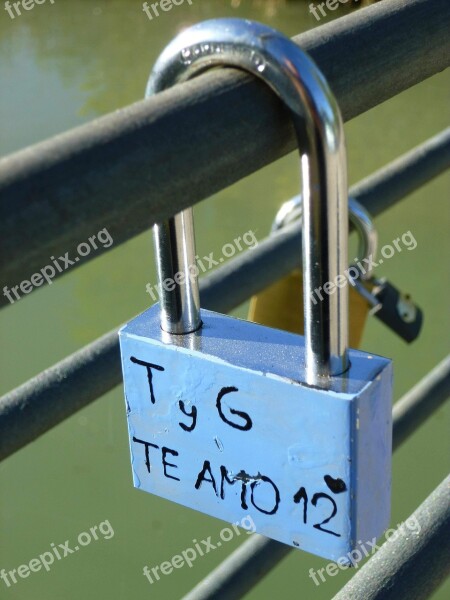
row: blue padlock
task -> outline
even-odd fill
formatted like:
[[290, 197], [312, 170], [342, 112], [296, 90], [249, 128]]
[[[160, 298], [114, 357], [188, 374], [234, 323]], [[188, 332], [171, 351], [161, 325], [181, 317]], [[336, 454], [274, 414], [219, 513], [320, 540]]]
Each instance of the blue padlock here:
[[190, 208], [153, 228], [162, 301], [120, 329], [120, 339], [134, 484], [138, 488], [232, 523], [251, 517], [258, 533], [335, 561], [381, 534], [388, 525], [390, 509], [392, 361], [348, 348], [348, 286], [347, 269], [348, 219], [345, 142], [340, 110], [322, 74], [309, 57], [284, 35], [257, 23], [235, 19], [207, 21], [183, 31], [161, 54], [148, 81], [147, 95], [155, 94], [215, 66], [233, 66], [253, 74], [268, 84], [290, 111], [301, 155], [303, 209], [304, 337], [200, 309], [192, 213]]

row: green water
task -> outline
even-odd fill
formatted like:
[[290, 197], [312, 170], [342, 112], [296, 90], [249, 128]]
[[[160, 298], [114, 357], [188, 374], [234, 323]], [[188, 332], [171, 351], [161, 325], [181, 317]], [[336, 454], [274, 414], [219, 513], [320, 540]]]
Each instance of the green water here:
[[[141, 574], [144, 564], [152, 568], [192, 545], [192, 539], [217, 539], [223, 523], [132, 488], [122, 390], [118, 388], [0, 465], [1, 507], [0, 567], [11, 571], [68, 539], [72, 548], [79, 533], [108, 520], [115, 533], [110, 539], [100, 539], [51, 566], [50, 572], [38, 571], [8, 588], [0, 579], [0, 599], [51, 600], [148, 598], [171, 599], [180, 597], [228, 555], [244, 534], [152, 585]], [[49, 1], [11, 20], [0, 5], [0, 155], [7, 154], [141, 99], [148, 74], [156, 55], [181, 27], [207, 18], [232, 15], [267, 22], [290, 36], [317, 25], [304, 3], [245, 2], [233, 9], [230, 1], [194, 1], [191, 8], [187, 3], [151, 21], [143, 14], [141, 2], [57, 0], [53, 6]], [[144, 286], [156, 280], [150, 233], [146, 233], [1, 311], [1, 392], [6, 392], [150, 305]], [[394, 359], [396, 400], [447, 354], [449, 325], [446, 269], [449, 253], [448, 179], [440, 177], [377, 219], [382, 246], [410, 230], [417, 241], [417, 249], [395, 254], [378, 272], [412, 294], [426, 312], [423, 334], [409, 347], [372, 318], [364, 333], [363, 348]], [[355, 182], [442, 129], [448, 121], [448, 76], [438, 75], [346, 125], [350, 183]], [[200, 204], [196, 209], [198, 252], [206, 255], [250, 229], [264, 238], [280, 202], [297, 192], [297, 159], [293, 154]], [[406, 518], [443, 478], [448, 470], [448, 410], [440, 409], [394, 456], [392, 526]], [[298, 551], [292, 553], [247, 596], [251, 599], [295, 597], [330, 599], [350, 576], [344, 571], [317, 587], [308, 576], [309, 568], [322, 568], [327, 562]], [[450, 597], [449, 584], [434, 594], [434, 600]], [[234, 314], [245, 317], [247, 306], [242, 306]], [[10, 286], [20, 282], [1, 282]]]

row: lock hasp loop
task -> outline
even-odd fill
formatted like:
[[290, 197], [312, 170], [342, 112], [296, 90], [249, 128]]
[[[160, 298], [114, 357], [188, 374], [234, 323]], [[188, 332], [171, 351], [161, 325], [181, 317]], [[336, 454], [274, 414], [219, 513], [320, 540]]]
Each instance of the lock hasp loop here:
[[[345, 372], [348, 366], [348, 287], [337, 288], [333, 294], [325, 294], [320, 302], [315, 301], [314, 291], [335, 280], [347, 268], [348, 252], [347, 168], [343, 124], [338, 105], [324, 77], [309, 56], [284, 35], [259, 23], [237, 19], [218, 19], [201, 23], [182, 32], [166, 47], [155, 64], [148, 83], [146, 95], [150, 96], [196, 76], [213, 67], [235, 67], [251, 73], [268, 84], [289, 110], [296, 133], [301, 161], [304, 230], [303, 246], [304, 306], [306, 383], [326, 388], [330, 377]], [[195, 248], [192, 212], [190, 208], [153, 227], [160, 282], [184, 272], [183, 282], [168, 291], [161, 285], [161, 325], [163, 330], [173, 334], [189, 333], [199, 328], [201, 323], [198, 283], [190, 268], [195, 264]]]

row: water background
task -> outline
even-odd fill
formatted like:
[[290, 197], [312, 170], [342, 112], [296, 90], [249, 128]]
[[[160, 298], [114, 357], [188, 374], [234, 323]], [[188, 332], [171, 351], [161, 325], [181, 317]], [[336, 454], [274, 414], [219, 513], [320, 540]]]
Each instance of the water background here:
[[[192, 569], [184, 567], [151, 586], [142, 574], [143, 565], [154, 567], [191, 545], [193, 539], [217, 538], [224, 523], [133, 489], [122, 390], [118, 387], [0, 465], [1, 508], [0, 537], [0, 568], [13, 569], [48, 550], [51, 543], [62, 543], [108, 519], [116, 534], [109, 540], [101, 539], [53, 565], [50, 572], [39, 571], [9, 588], [0, 580], [0, 599], [55, 600], [146, 598], [171, 599], [180, 597], [232, 551], [244, 534], [196, 561]], [[47, 2], [11, 20], [2, 9], [0, 19], [0, 155], [5, 155], [141, 99], [150, 68], [161, 49], [184, 26], [207, 18], [226, 16], [251, 18], [269, 24], [291, 36], [317, 25], [305, 2], [240, 2], [195, 0], [191, 8], [187, 3], [151, 21], [143, 14], [140, 2], [112, 0], [57, 0], [54, 5]], [[149, 231], [0, 311], [1, 355], [0, 393], [6, 392], [146, 308], [151, 303], [144, 284], [157, 282]], [[441, 176], [376, 219], [382, 246], [410, 230], [417, 241], [417, 249], [396, 254], [377, 271], [414, 297], [425, 310], [425, 324], [420, 339], [409, 347], [372, 317], [367, 324], [362, 349], [394, 358], [396, 400], [447, 354], [449, 329], [447, 268], [449, 253], [448, 180]], [[349, 178], [351, 185], [443, 129], [448, 121], [448, 76], [440, 74], [346, 124]], [[265, 237], [279, 204], [298, 192], [297, 159], [295, 152], [198, 205], [195, 210], [198, 254], [220, 253], [223, 245], [251, 228], [260, 240]], [[448, 408], [439, 410], [394, 456], [392, 527], [405, 519], [443, 479], [449, 467]], [[294, 596], [318, 599], [330, 599], [353, 573], [341, 572], [317, 588], [308, 576], [309, 568], [323, 568], [327, 562], [295, 550], [248, 595], [249, 600]], [[449, 584], [432, 597], [437, 600], [450, 597]], [[245, 318], [247, 305], [232, 313]], [[343, 6], [338, 14], [330, 14], [322, 23], [343, 14]]]

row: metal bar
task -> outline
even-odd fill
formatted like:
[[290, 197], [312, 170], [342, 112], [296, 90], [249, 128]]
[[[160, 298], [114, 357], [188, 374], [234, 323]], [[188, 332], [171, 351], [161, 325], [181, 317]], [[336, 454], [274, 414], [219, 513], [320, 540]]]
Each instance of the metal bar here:
[[[191, 81], [0, 160], [0, 281], [11, 288], [49, 264], [49, 257], [71, 252], [82, 242], [106, 227], [117, 245], [272, 162], [295, 148], [294, 131], [280, 102], [261, 83], [246, 75], [228, 69], [208, 72]], [[340, 105], [344, 120], [348, 120], [446, 68], [450, 54], [450, 6], [447, 0], [392, 0], [379, 3], [295, 37], [294, 41], [310, 54], [326, 77]], [[1, 293], [0, 302], [8, 306], [8, 299]], [[205, 114], [215, 116], [205, 120]]]
[[429, 597], [450, 573], [450, 504], [449, 499], [450, 477], [446, 477], [442, 482], [409, 518], [411, 523], [419, 523], [420, 533], [416, 536], [405, 526], [398, 529], [398, 537], [386, 541], [376, 553], [354, 576], [332, 600], [421, 600]]
[[[228, 263], [203, 280], [202, 295], [202, 305], [206, 308], [213, 306], [216, 311], [225, 312], [247, 300], [250, 296], [259, 292], [270, 284], [286, 275], [301, 264], [299, 252], [299, 230], [294, 226], [287, 226], [281, 235], [275, 233], [253, 250]], [[417, 188], [424, 185], [450, 167], [450, 127], [441, 133], [421, 144], [369, 176], [351, 188], [349, 194], [366, 208], [372, 216], [376, 217]]]
[[396, 449], [410, 436], [412, 432], [446, 401], [450, 393], [450, 356], [448, 356], [442, 361], [396, 403], [393, 408], [393, 448]]
[[115, 387], [120, 382], [121, 370], [117, 330], [113, 330], [42, 372], [11, 392], [0, 398], [0, 461], [46, 432]]
[[253, 534], [249, 539], [223, 561], [217, 568], [212, 570], [198, 585], [182, 598], [182, 600], [225, 600], [241, 598], [263, 579], [272, 568], [283, 560], [293, 549], [289, 546], [257, 534]]
[[[258, 535], [254, 535], [237, 549], [192, 590], [182, 600], [225, 600], [231, 597], [237, 599], [243, 596], [287, 555], [293, 549], [278, 542]], [[396, 403], [402, 407], [401, 411], [393, 409], [393, 448], [397, 449], [401, 442], [405, 441], [450, 395], [450, 357], [447, 357], [431, 372], [409, 392]], [[364, 597], [353, 596], [359, 600]], [[410, 427], [405, 427], [404, 423], [408, 423]], [[409, 400], [414, 396], [414, 401]]]
[[[121, 373], [117, 333], [115, 329], [56, 364], [0, 398], [0, 461], [32, 441], [120, 383]], [[200, 282], [202, 307], [226, 313], [298, 266], [300, 259], [298, 250], [300, 233], [298, 226], [290, 224], [280, 232], [270, 236], [250, 252], [244, 253], [220, 268]], [[441, 159], [441, 154], [450, 154], [450, 128], [447, 133], [442, 134], [420, 146], [422, 160], [415, 160], [413, 151], [397, 160], [395, 171], [389, 167], [374, 174], [374, 191], [370, 185], [370, 177], [363, 181], [366, 197], [364, 205], [372, 215], [377, 215], [401, 199], [403, 188], [409, 189], [407, 181], [413, 163], [417, 181], [423, 184], [446, 168], [446, 162]], [[386, 203], [383, 196], [387, 179], [395, 183], [396, 195], [390, 194], [390, 204]], [[350, 190], [351, 195], [359, 201], [359, 184]], [[435, 155], [437, 166], [429, 159]], [[381, 195], [377, 196], [376, 189], [380, 190]], [[436, 148], [443, 151], [436, 154]]]

